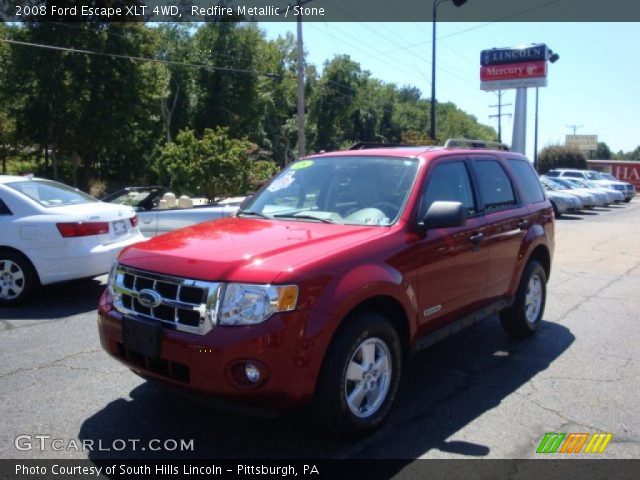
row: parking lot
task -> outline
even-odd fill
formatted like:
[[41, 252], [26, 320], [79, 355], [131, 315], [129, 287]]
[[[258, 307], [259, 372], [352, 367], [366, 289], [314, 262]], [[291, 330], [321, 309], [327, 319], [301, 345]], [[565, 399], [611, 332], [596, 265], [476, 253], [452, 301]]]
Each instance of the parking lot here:
[[[259, 418], [227, 413], [175, 396], [142, 381], [100, 349], [97, 333], [95, 308], [106, 277], [45, 288], [29, 307], [0, 309], [0, 413], [4, 427], [0, 435], [0, 457], [9, 458], [197, 457], [202, 458], [448, 458], [453, 457], [532, 458], [545, 432], [609, 432], [614, 435], [605, 453], [591, 457], [634, 458], [640, 457], [640, 413], [637, 396], [640, 376], [640, 201], [561, 217], [557, 222], [555, 255], [544, 322], [537, 336], [523, 341], [510, 340], [493, 317], [416, 356], [405, 379], [396, 408], [383, 428], [371, 437], [355, 442], [335, 442], [315, 433], [298, 414], [277, 418]], [[142, 446], [152, 439], [193, 440], [194, 451], [152, 451], [148, 449], [85, 452], [65, 448], [60, 451], [32, 449], [18, 450], [14, 445], [16, 436], [42, 434], [65, 440], [90, 440], [108, 447], [117, 439], [139, 439]]]

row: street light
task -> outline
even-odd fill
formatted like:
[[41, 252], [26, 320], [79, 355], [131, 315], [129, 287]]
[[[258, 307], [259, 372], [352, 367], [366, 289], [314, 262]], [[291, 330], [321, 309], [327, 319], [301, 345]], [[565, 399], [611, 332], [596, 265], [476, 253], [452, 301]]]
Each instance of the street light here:
[[[436, 72], [435, 68], [436, 62], [436, 17], [437, 7], [441, 4], [450, 0], [434, 0], [432, 16], [432, 71], [431, 94], [430, 117], [430, 130], [429, 134], [432, 140], [435, 140], [435, 131], [436, 127], [435, 116], [435, 98]], [[468, 0], [451, 0], [456, 7], [462, 6]]]

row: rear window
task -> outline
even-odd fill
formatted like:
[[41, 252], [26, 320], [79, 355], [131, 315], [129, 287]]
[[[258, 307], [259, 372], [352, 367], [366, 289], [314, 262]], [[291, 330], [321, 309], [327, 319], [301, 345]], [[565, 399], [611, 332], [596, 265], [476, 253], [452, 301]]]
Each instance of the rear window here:
[[48, 180], [28, 180], [22, 181], [7, 183], [5, 185], [36, 201], [46, 207], [52, 207], [79, 204], [98, 202], [94, 198], [72, 187], [56, 182]]
[[503, 168], [497, 160], [483, 159], [475, 159], [473, 166], [478, 183], [478, 188], [484, 204], [484, 210], [488, 212], [500, 210], [512, 207], [516, 205], [515, 195], [509, 178]]
[[536, 203], [544, 201], [545, 197], [541, 186], [539, 178], [528, 161], [519, 159], [509, 159], [509, 164], [517, 178], [519, 183], [522, 188], [525, 199], [528, 203]]

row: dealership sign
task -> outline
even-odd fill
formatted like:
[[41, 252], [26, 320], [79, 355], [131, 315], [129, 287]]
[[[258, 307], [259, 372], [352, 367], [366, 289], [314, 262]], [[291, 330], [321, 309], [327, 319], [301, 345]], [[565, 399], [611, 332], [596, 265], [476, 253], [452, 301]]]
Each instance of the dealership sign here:
[[597, 135], [566, 135], [565, 146], [575, 148], [584, 151], [593, 151], [597, 150], [598, 139]]
[[544, 43], [521, 48], [505, 48], [485, 50], [481, 52], [481, 60], [480, 77], [482, 90], [498, 90], [516, 88], [546, 86], [548, 49]]

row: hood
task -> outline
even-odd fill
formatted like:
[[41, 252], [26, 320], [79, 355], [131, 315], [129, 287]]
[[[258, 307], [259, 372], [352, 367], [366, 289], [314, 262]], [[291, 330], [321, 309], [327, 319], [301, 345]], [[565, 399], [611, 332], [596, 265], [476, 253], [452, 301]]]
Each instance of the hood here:
[[239, 281], [251, 283], [273, 283], [281, 273], [301, 270], [318, 258], [331, 256], [343, 250], [386, 234], [390, 227], [341, 225], [299, 221], [283, 221], [229, 217], [174, 231], [124, 249], [118, 260], [125, 265], [150, 271], [189, 278], [213, 281]]

